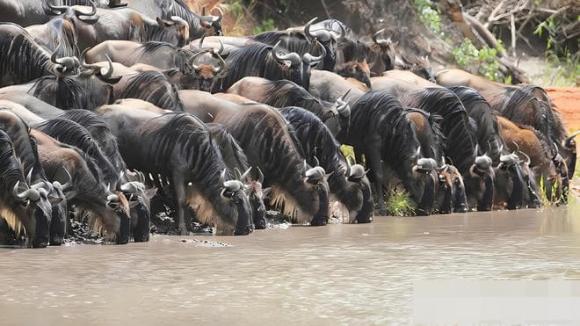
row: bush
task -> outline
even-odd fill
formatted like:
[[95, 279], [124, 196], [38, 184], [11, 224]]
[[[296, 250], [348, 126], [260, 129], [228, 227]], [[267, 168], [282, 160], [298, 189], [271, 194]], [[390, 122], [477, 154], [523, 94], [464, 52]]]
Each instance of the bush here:
[[442, 34], [442, 27], [440, 14], [438, 10], [433, 7], [433, 3], [429, 0], [415, 0], [414, 3], [417, 10], [419, 14], [419, 17], [421, 21], [427, 28], [431, 30], [437, 34]]
[[500, 70], [500, 64], [497, 56], [498, 54], [498, 49], [492, 48], [486, 46], [481, 49], [477, 49], [469, 39], [465, 39], [459, 47], [454, 48], [452, 52], [454, 59], [459, 66], [465, 69], [471, 70], [475, 67], [478, 73], [490, 80], [499, 81], [508, 83], [509, 81], [505, 80], [503, 75]]
[[415, 207], [408, 193], [404, 190], [395, 188], [390, 190], [386, 203], [386, 208], [388, 215], [393, 216], [415, 216]]

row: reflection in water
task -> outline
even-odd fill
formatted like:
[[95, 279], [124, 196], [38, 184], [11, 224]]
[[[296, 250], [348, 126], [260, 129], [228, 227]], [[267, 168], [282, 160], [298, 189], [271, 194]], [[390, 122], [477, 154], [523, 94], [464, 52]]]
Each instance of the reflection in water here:
[[3, 325], [41, 324], [88, 325], [138, 324], [142, 325], [177, 324], [253, 324], [382, 325], [388, 322], [408, 322], [410, 318], [413, 282], [420, 280], [447, 279], [519, 279], [530, 280], [553, 279], [580, 279], [580, 211], [578, 205], [553, 209], [460, 214], [411, 218], [382, 217], [367, 225], [329, 225], [325, 227], [296, 227], [258, 231], [247, 237], [189, 237], [183, 242], [184, 237], [156, 236], [148, 243], [119, 246], [97, 246], [81, 245], [41, 250], [0, 249], [0, 311]]

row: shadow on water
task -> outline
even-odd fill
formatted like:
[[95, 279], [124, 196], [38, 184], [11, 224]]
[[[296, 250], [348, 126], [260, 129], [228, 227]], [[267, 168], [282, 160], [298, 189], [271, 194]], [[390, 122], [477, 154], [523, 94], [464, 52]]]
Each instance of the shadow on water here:
[[393, 322], [409, 323], [414, 281], [444, 279], [504, 280], [580, 279], [580, 207], [576, 204], [570, 207], [446, 215], [410, 218], [378, 217], [372, 224], [277, 228], [256, 232], [246, 237], [204, 237], [154, 236], [150, 242], [120, 246], [76, 245], [35, 250], [0, 249], [0, 311], [3, 325], [41, 324], [88, 325], [138, 324], [142, 325], [175, 324], [253, 324], [382, 325]]

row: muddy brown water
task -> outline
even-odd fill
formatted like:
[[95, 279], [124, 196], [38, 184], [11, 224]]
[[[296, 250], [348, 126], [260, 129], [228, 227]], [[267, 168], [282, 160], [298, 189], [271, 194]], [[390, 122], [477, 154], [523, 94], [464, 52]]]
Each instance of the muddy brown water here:
[[438, 279], [509, 280], [580, 280], [580, 204], [566, 207], [503, 212], [459, 214], [407, 218], [379, 217], [370, 225], [329, 225], [325, 227], [277, 227], [244, 237], [178, 236], [156, 236], [148, 243], [121, 246], [77, 245], [40, 250], [0, 249], [0, 325], [257, 325], [379, 325], [409, 322], [412, 311], [413, 281]]

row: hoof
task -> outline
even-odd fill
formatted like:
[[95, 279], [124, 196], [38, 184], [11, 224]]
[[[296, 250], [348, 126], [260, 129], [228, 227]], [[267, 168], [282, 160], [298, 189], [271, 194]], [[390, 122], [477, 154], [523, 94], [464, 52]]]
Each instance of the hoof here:
[[327, 220], [325, 219], [315, 219], [311, 221], [310, 225], [313, 226], [325, 226], [327, 224]]
[[354, 223], [371, 223], [373, 221], [373, 217], [367, 217], [365, 218], [356, 218], [354, 221]]

